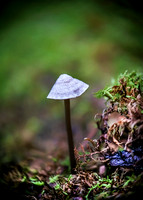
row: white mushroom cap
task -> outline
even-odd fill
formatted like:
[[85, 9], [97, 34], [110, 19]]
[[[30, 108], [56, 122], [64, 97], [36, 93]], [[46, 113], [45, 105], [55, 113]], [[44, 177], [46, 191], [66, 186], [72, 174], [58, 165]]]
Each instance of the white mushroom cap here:
[[85, 92], [89, 86], [89, 85], [81, 81], [70, 76], [66, 74], [61, 74], [53, 86], [50, 92], [47, 97], [47, 98], [52, 99], [61, 100], [75, 98], [79, 96]]

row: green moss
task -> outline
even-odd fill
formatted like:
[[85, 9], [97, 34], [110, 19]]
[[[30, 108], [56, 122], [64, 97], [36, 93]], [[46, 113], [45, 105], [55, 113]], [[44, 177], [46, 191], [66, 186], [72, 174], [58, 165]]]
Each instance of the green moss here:
[[114, 84], [110, 86], [96, 92], [95, 95], [96, 98], [104, 98], [113, 102], [117, 102], [121, 100], [123, 97], [129, 99], [135, 99], [137, 96], [136, 91], [138, 91], [138, 93], [142, 93], [143, 91], [143, 76], [140, 72], [140, 74], [133, 71], [134, 72], [128, 73], [126, 70], [125, 73], [120, 75], [117, 80], [118, 81], [114, 81]]

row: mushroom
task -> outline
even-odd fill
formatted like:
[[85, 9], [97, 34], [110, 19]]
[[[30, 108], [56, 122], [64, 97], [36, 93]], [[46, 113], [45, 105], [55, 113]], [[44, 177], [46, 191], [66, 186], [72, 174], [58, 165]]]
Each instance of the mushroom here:
[[74, 173], [74, 170], [76, 166], [76, 162], [74, 152], [74, 143], [73, 138], [71, 125], [70, 108], [70, 99], [75, 98], [79, 96], [85, 92], [89, 86], [85, 83], [66, 74], [61, 74], [53, 86], [47, 97], [47, 98], [51, 99], [60, 100], [64, 100], [65, 110], [65, 118], [67, 133], [68, 143], [69, 151], [70, 163], [71, 169], [71, 173]]

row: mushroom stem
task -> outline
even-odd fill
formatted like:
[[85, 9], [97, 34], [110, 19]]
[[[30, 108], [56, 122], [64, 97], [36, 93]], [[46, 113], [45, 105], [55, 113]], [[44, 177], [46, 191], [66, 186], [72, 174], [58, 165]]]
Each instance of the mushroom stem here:
[[74, 170], [76, 166], [76, 162], [74, 152], [74, 145], [72, 131], [71, 125], [70, 110], [70, 99], [66, 99], [65, 101], [64, 99], [65, 111], [65, 119], [66, 123], [67, 135], [68, 139], [69, 153], [70, 159], [71, 173], [75, 173], [75, 171]]

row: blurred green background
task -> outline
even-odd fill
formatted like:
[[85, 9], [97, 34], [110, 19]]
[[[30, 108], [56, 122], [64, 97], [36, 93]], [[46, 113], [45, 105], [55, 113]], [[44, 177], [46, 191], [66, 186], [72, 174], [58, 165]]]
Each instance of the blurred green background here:
[[90, 85], [89, 89], [79, 98], [72, 100], [71, 104], [72, 114], [72, 123], [76, 147], [83, 141], [83, 138], [89, 136], [93, 137], [96, 132], [94, 121], [94, 116], [97, 112], [101, 112], [104, 107], [104, 100], [95, 99], [92, 94], [111, 82], [112, 78], [115, 78], [126, 70], [130, 71], [135, 70], [142, 73], [143, 63], [143, 15], [139, 6], [137, 7], [129, 1], [98, 1], [73, 0], [73, 1], [43, 1], [38, 0], [34, 1], [11, 1], [1, 7], [0, 20], [0, 149], [0, 158], [1, 162], [6, 162], [12, 160], [20, 160], [24, 154], [28, 156], [31, 148], [37, 148], [48, 153], [57, 148], [68, 148], [65, 142], [66, 136], [64, 121], [64, 111], [63, 102], [45, 99], [52, 86], [60, 74], [66, 73], [85, 82]]

